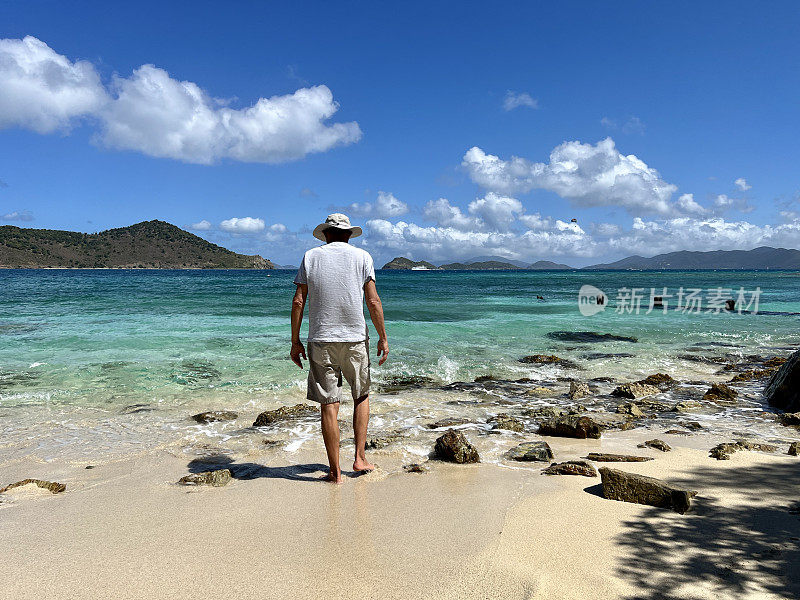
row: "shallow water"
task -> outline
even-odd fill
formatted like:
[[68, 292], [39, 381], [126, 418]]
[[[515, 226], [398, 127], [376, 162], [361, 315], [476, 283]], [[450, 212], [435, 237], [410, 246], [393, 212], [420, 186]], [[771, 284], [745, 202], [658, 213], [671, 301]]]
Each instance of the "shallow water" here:
[[[131, 452], [156, 446], [253, 448], [265, 434], [246, 428], [259, 411], [304, 400], [305, 373], [288, 361], [289, 319], [293, 272], [280, 271], [86, 271], [0, 270], [0, 458], [34, 454], [46, 460], [67, 455], [77, 458]], [[410, 454], [423, 454], [429, 446], [423, 424], [445, 416], [467, 416], [482, 422], [503, 409], [512, 412], [530, 404], [566, 404], [564, 376], [585, 380], [602, 375], [626, 382], [660, 370], [682, 381], [727, 381], [732, 373], [720, 373], [721, 366], [757, 356], [785, 355], [800, 343], [800, 272], [390, 272], [380, 271], [377, 280], [386, 313], [391, 346], [390, 362], [372, 370], [377, 387], [409, 375], [429, 377], [428, 384], [375, 398], [373, 430], [403, 430], [412, 437], [404, 446]], [[651, 288], [673, 294], [682, 288], [761, 290], [758, 314], [677, 312], [671, 297], [667, 311], [647, 311]], [[553, 386], [552, 398], [516, 397], [510, 390], [440, 390], [442, 385], [490, 374], [502, 379], [528, 378]], [[743, 385], [740, 406], [696, 417], [746, 428], [761, 413], [760, 384]], [[283, 451], [318, 442], [315, 423], [294, 423], [288, 428], [265, 432], [282, 442]], [[611, 302], [604, 312], [588, 317], [578, 311], [577, 290], [586, 283], [602, 289]], [[199, 426], [186, 418], [190, 413], [213, 409], [234, 409], [243, 415], [236, 423]], [[643, 304], [639, 314], [616, 311], [619, 288], [642, 288]], [[518, 362], [520, 357], [535, 353], [555, 354], [576, 362], [582, 370]], [[587, 342], [547, 334], [584, 331], [608, 333], [638, 340]], [[679, 394], [701, 396], [705, 388], [700, 384], [663, 395], [662, 401], [674, 401]], [[597, 383], [599, 397], [613, 389], [613, 383]], [[770, 422], [764, 422], [766, 436], [773, 430]]]

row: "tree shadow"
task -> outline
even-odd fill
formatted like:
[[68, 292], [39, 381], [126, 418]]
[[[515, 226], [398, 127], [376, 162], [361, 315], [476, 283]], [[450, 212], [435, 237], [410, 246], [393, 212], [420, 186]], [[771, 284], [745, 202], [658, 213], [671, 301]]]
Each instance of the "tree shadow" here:
[[[620, 576], [638, 587], [635, 595], [627, 596], [631, 600], [663, 600], [679, 598], [688, 600], [707, 596], [710, 589], [719, 598], [763, 597], [768, 592], [782, 598], [800, 598], [800, 518], [790, 510], [800, 494], [800, 463], [783, 462], [779, 464], [746, 466], [734, 470], [704, 465], [669, 481], [676, 486], [698, 491], [692, 511], [684, 515], [654, 508], [642, 517], [624, 522], [616, 541], [627, 551], [627, 557], [617, 571]], [[715, 496], [734, 490], [741, 495], [738, 504], [726, 506]]]
[[298, 481], [309, 481], [320, 482], [318, 472], [328, 473], [329, 466], [321, 463], [313, 463], [271, 467], [256, 463], [248, 462], [235, 462], [230, 456], [223, 454], [209, 454], [190, 461], [187, 466], [191, 474], [220, 469], [230, 469], [233, 479], [244, 480], [250, 480], [262, 478], [283, 479]]

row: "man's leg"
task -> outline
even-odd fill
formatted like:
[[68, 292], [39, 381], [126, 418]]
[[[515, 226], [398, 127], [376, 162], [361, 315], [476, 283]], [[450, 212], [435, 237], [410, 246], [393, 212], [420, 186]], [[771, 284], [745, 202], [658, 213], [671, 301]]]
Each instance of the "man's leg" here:
[[321, 404], [321, 422], [322, 432], [327, 454], [330, 468], [328, 475], [324, 477], [325, 480], [337, 483], [343, 483], [339, 460], [340, 433], [338, 423], [339, 402]]
[[369, 396], [366, 395], [354, 401], [353, 426], [354, 430], [355, 452], [355, 459], [353, 465], [354, 472], [374, 470], [374, 465], [369, 463], [366, 459], [365, 454], [366, 437], [369, 417]]

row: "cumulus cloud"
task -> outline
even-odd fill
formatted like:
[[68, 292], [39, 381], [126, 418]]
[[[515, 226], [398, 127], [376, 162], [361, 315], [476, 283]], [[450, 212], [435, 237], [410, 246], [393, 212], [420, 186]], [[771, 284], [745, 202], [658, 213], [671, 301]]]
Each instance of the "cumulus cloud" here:
[[732, 209], [744, 213], [748, 213], [753, 211], [754, 207], [748, 204], [748, 202], [744, 199], [731, 198], [724, 194], [720, 194], [713, 200], [713, 211], [717, 214], [724, 214]]
[[680, 196], [677, 202], [678, 208], [680, 212], [690, 215], [703, 215], [708, 213], [709, 211], [694, 200], [693, 194], [689, 193]]
[[748, 184], [745, 178], [742, 177], [735, 179], [734, 184], [742, 191], [746, 191], [751, 190], [752, 186]]
[[25, 210], [23, 211], [15, 211], [7, 213], [2, 215], [2, 220], [7, 221], [17, 221], [28, 222], [34, 220], [33, 214], [29, 211]]
[[620, 206], [634, 214], [673, 215], [681, 209], [670, 199], [678, 187], [662, 180], [658, 172], [633, 155], [622, 155], [610, 137], [593, 145], [574, 141], [562, 143], [551, 152], [549, 163], [536, 163], [516, 156], [506, 161], [477, 147], [470, 148], [463, 157], [462, 164], [473, 181], [487, 190], [509, 195], [539, 189], [549, 190], [579, 206]]
[[200, 222], [194, 223], [189, 226], [189, 229], [197, 231], [208, 231], [212, 229], [212, 224], [207, 220], [201, 220]]
[[326, 124], [339, 108], [326, 85], [301, 88], [291, 94], [260, 98], [251, 107], [232, 109], [229, 101], [212, 97], [195, 83], [174, 79], [165, 71], [152, 65], [142, 65], [129, 77], [115, 76], [108, 88], [103, 85], [93, 65], [85, 61], [72, 62], [30, 35], [22, 40], [0, 39], [0, 127], [21, 127], [44, 133], [68, 129], [78, 117], [89, 117], [101, 127], [95, 138], [98, 143], [112, 149], [137, 151], [149, 156], [175, 159], [190, 163], [209, 164], [225, 159], [247, 162], [282, 163], [358, 141], [362, 133], [356, 122]]
[[538, 101], [529, 94], [524, 92], [519, 93], [508, 90], [503, 102], [503, 109], [508, 112], [520, 107], [525, 107], [533, 109], [538, 109]]
[[265, 229], [265, 224], [264, 219], [248, 217], [238, 218], [234, 217], [234, 218], [223, 220], [219, 226], [221, 230], [229, 233], [244, 234], [253, 234], [261, 232]]
[[492, 192], [488, 192], [483, 198], [474, 199], [467, 207], [468, 214], [464, 214], [460, 207], [452, 205], [445, 197], [429, 201], [423, 209], [424, 217], [441, 227], [450, 228], [462, 231], [479, 230], [492, 231], [508, 231], [516, 218], [524, 213], [524, 208], [519, 200]]
[[397, 217], [406, 214], [409, 210], [408, 205], [396, 198], [393, 194], [381, 191], [379, 191], [375, 202], [353, 203], [343, 209], [353, 215], [359, 217], [388, 218]]

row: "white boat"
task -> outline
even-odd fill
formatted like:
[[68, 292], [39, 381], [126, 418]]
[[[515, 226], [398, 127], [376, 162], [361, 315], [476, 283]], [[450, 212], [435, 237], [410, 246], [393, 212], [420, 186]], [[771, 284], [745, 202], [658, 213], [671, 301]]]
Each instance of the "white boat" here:
[[410, 269], [412, 270], [415, 271], [423, 271], [432, 270], [427, 267], [423, 266], [419, 265], [421, 266], [414, 266]]

